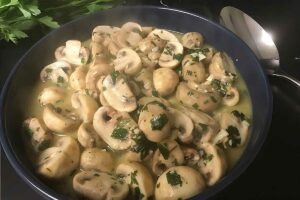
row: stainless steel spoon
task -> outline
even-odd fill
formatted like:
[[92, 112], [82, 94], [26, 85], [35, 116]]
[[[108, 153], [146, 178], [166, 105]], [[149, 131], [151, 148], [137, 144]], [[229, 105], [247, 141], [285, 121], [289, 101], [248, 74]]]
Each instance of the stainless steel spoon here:
[[260, 60], [265, 68], [266, 73], [269, 75], [286, 79], [300, 88], [300, 82], [295, 78], [291, 76], [285, 72], [280, 68], [279, 58], [279, 54], [277, 48], [272, 39], [271, 35], [266, 32], [255, 20], [242, 11], [234, 7], [228, 6], [222, 9], [220, 13], [220, 23], [227, 28], [233, 32], [243, 40], [253, 51]]

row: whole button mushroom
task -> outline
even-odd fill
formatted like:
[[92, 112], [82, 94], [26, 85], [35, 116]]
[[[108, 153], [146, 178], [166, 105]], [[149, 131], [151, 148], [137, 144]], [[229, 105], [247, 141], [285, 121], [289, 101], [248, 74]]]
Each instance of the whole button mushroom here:
[[168, 42], [165, 47], [159, 59], [159, 65], [162, 67], [171, 68], [175, 68], [181, 62], [183, 54], [183, 49], [184, 51], [182, 44], [179, 42]]
[[51, 86], [44, 88], [40, 94], [39, 93], [38, 100], [41, 105], [51, 104], [54, 104], [58, 102], [63, 100], [65, 98], [66, 94], [66, 90], [64, 88], [56, 86]]
[[86, 81], [85, 79], [87, 72], [87, 68], [82, 66], [75, 68], [74, 72], [70, 75], [70, 80], [69, 82], [71, 87], [76, 90], [80, 90], [85, 89], [86, 85]]
[[202, 34], [201, 34], [197, 32], [187, 32], [189, 33], [185, 33], [182, 37], [181, 41], [182, 41], [183, 46], [189, 49], [198, 48], [202, 46], [204, 42], [204, 38], [203, 38]]
[[186, 55], [182, 62], [183, 63], [182, 70], [183, 79], [187, 81], [193, 81], [197, 83], [201, 83], [201, 82], [205, 81], [206, 77], [205, 67], [202, 63], [200, 60], [200, 62], [189, 59], [190, 55]]
[[190, 167], [186, 166], [177, 166], [168, 169], [158, 178], [155, 189], [155, 200], [164, 200], [166, 199], [170, 200], [187, 199], [192, 197], [198, 194], [203, 191], [206, 187], [205, 181], [200, 173], [194, 169]]
[[164, 96], [166, 96], [173, 93], [174, 92], [179, 81], [179, 78], [175, 71], [171, 70], [173, 69], [165, 68], [158, 68], [160, 69], [156, 69], [153, 73], [153, 81], [154, 87], [159, 94], [159, 95]]
[[116, 71], [123, 71], [127, 74], [129, 75], [133, 75], [140, 71], [140, 70], [142, 67], [141, 60], [138, 54], [133, 50], [129, 48], [123, 48], [119, 50], [116, 56], [116, 58], [113, 62]]
[[78, 129], [77, 136], [78, 141], [82, 146], [86, 148], [99, 147], [104, 146], [104, 142], [100, 139], [98, 135], [94, 129], [92, 124], [90, 123], [82, 123]]
[[42, 82], [47, 82], [45, 81], [50, 80], [54, 83], [61, 85], [65, 85], [69, 80], [69, 74], [71, 74], [72, 70], [72, 69], [71, 65], [67, 62], [61, 60], [50, 64], [43, 68], [43, 69], [40, 74], [40, 79], [41, 77]]

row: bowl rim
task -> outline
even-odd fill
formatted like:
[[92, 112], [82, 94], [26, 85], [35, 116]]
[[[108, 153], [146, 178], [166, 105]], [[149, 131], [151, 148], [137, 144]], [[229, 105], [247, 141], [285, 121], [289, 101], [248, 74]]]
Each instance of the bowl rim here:
[[[17, 62], [10, 71], [1, 89], [0, 100], [0, 142], [3, 150], [7, 158], [14, 169], [21, 178], [33, 189], [39, 194], [48, 199], [66, 199], [67, 197], [59, 193], [48, 186], [34, 175], [34, 173], [23, 166], [21, 161], [16, 156], [9, 142], [5, 132], [6, 132], [4, 120], [4, 113], [5, 101], [9, 86], [16, 72], [20, 65], [30, 52], [51, 35], [54, 34], [61, 29], [76, 23], [88, 17], [96, 16], [99, 13], [134, 9], [165, 10], [170, 12], [181, 13], [185, 15], [189, 15], [218, 27], [220, 29], [233, 37], [241, 43], [249, 52], [258, 66], [262, 66], [256, 56], [248, 46], [235, 34], [225, 27], [201, 15], [193, 13], [189, 11], [166, 7], [159, 6], [139, 5], [135, 6], [120, 6], [108, 10], [98, 11], [88, 15], [79, 17], [62, 25], [62, 26], [57, 29], [53, 30], [41, 38], [31, 46], [21, 58]], [[201, 199], [207, 199], [212, 196], [216, 195], [227, 187], [243, 173], [253, 162], [256, 156], [264, 143], [268, 133], [272, 119], [273, 105], [273, 98], [270, 86], [267, 77], [263, 71], [262, 67], [258, 67], [259, 73], [263, 75], [266, 88], [266, 94], [268, 106], [265, 118], [266, 120], [264, 127], [261, 127], [260, 136], [256, 143], [255, 147], [247, 157], [242, 164], [239, 160], [237, 163], [230, 171], [227, 175], [226, 179], [222, 178], [216, 185], [208, 188], [203, 192], [191, 198], [192, 199], [199, 199], [199, 195], [201, 195]]]

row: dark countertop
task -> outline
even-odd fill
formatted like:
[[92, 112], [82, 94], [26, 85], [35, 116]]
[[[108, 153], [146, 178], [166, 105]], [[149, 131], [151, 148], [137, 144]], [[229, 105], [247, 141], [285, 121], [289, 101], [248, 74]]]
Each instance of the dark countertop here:
[[[271, 78], [270, 81], [274, 97], [273, 117], [271, 126], [268, 137], [263, 147], [253, 163], [249, 167], [245, 172], [226, 189], [213, 198], [222, 200], [231, 199], [300, 199], [300, 147], [299, 143], [300, 139], [300, 92], [283, 80]], [[228, 5], [232, 5], [243, 10], [253, 17], [269, 31], [273, 34], [275, 42], [279, 50], [281, 61], [281, 66], [289, 73], [300, 79], [300, 60], [295, 58], [300, 57], [300, 41], [298, 38], [300, 34], [300, 28], [296, 29], [300, 24], [299, 1], [279, 1], [273, 0], [272, 2], [265, 0], [240, 1], [198, 0], [164, 0], [163, 2], [171, 7], [179, 8], [191, 11], [208, 17], [214, 20], [218, 20], [217, 15], [222, 7]], [[43, 198], [22, 181], [11, 167], [3, 153], [1, 154], [1, 199], [15, 200], [20, 199], [41, 199]], [[44, 35], [41, 31], [34, 30], [28, 38], [20, 42], [16, 45], [0, 41], [0, 86], [10, 69], [27, 50], [39, 39]], [[128, 4], [145, 4], [158, 5], [160, 1], [128, 0]]]

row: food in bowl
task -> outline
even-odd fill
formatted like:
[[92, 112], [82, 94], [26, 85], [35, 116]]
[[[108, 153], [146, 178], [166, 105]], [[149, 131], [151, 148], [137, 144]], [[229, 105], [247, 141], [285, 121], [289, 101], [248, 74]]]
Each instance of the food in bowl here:
[[94, 28], [91, 39], [83, 42], [76, 40], [68, 40], [54, 52], [55, 60], [43, 68], [40, 74], [41, 82], [37, 83], [28, 110], [28, 118], [24, 120], [24, 142], [36, 171], [50, 186], [58, 191], [74, 198], [101, 199], [186, 199], [194, 196], [217, 183], [234, 165], [241, 156], [249, 138], [251, 117], [251, 101], [246, 86], [226, 52], [221, 52], [208, 44], [201, 33], [194, 32], [182, 33], [151, 27], [145, 27], [133, 22], [127, 22], [121, 28], [109, 26], [98, 26]]

